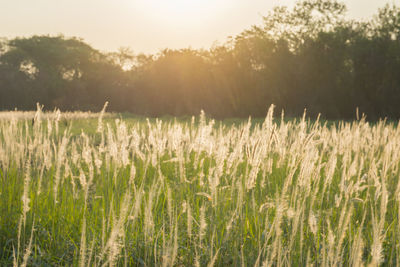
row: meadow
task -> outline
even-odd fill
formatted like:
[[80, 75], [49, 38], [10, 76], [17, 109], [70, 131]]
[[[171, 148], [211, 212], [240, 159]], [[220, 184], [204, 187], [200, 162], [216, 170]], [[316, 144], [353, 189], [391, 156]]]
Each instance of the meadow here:
[[286, 119], [280, 114], [274, 117], [272, 105], [265, 119], [221, 122], [208, 118], [203, 112], [197, 117], [182, 119], [145, 119], [106, 113], [76, 113], [43, 112], [39, 106], [37, 112], [0, 112], [0, 265], [29, 266], [311, 266], [400, 266], [400, 185], [399, 181], [400, 145], [400, 126], [384, 120], [371, 124], [363, 117], [354, 121], [330, 123], [305, 118]]

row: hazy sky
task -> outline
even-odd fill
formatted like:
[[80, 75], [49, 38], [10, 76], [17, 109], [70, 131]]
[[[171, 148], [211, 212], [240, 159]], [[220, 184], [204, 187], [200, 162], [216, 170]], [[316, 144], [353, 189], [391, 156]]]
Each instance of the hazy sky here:
[[[108, 51], [116, 51], [120, 46], [129, 47], [135, 52], [155, 52], [163, 48], [182, 48], [186, 47], [201, 48], [209, 48], [215, 41], [224, 42], [227, 36], [235, 35], [252, 25], [258, 24], [262, 22], [261, 16], [266, 14], [275, 5], [293, 5], [294, 0], [0, 0], [0, 37], [30, 36], [36, 34], [49, 34], [53, 35], [61, 33], [67, 36], [74, 36], [81, 37], [95, 48]], [[386, 3], [400, 4], [400, 0], [344, 0], [349, 10], [349, 16], [359, 18], [370, 16]]]

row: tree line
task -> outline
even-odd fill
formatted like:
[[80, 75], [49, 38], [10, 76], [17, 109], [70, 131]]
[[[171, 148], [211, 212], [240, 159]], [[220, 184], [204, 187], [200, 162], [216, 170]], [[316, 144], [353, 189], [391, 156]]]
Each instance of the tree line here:
[[377, 14], [368, 20], [356, 20], [347, 18], [345, 4], [334, 0], [306, 0], [297, 2], [293, 8], [281, 6], [275, 8], [264, 16], [262, 25], [255, 26], [228, 40], [207, 50], [183, 49], [176, 50], [166, 49], [156, 54], [135, 54], [125, 47], [116, 52], [108, 53], [97, 50], [78, 38], [67, 38], [63, 36], [37, 36], [9, 39], [0, 39], [0, 109], [13, 109], [28, 110], [35, 109], [37, 101], [47, 109], [76, 110], [100, 110], [106, 101], [110, 101], [109, 110], [119, 112], [128, 112], [148, 116], [172, 115], [177, 116], [199, 114], [201, 109], [211, 116], [219, 118], [233, 117], [264, 116], [268, 107], [273, 104], [290, 116], [300, 116], [306, 107], [308, 115], [314, 116], [321, 112], [323, 117], [330, 119], [354, 119], [356, 109], [373, 119], [383, 117], [400, 119], [400, 9], [394, 5], [387, 5], [378, 10]]

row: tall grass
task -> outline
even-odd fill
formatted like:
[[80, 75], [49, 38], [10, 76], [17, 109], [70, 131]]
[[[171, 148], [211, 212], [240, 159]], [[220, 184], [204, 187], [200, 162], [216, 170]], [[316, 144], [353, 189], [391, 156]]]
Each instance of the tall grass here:
[[252, 123], [251, 119], [238, 125], [225, 126], [201, 115], [190, 122], [136, 121], [127, 124], [123, 119], [103, 121], [104, 111], [99, 114], [88, 114], [87, 120], [98, 120], [97, 131], [75, 133], [73, 124], [76, 118], [85, 118], [82, 112], [76, 117], [57, 112], [44, 114], [39, 107], [35, 115], [12, 113], [0, 114], [0, 265], [28, 266], [41, 265], [108, 266], [224, 266], [277, 266], [400, 265], [400, 185], [399, 181], [400, 145], [400, 127], [384, 121], [371, 125], [363, 119], [329, 126], [318, 121], [301, 120], [274, 120], [272, 106], [263, 123]]

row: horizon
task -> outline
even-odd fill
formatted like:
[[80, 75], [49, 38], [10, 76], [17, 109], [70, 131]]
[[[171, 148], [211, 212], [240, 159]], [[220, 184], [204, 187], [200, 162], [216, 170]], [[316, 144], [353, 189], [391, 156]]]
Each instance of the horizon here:
[[[297, 1], [283, 0], [263, 1], [259, 0], [249, 1], [236, 0], [232, 1], [227, 0], [205, 1], [194, 0], [190, 3], [179, 0], [174, 0], [167, 5], [159, 0], [118, 0], [118, 2], [96, 1], [87, 1], [79, 4], [77, 0], [69, 1], [62, 0], [54, 3], [49, 0], [40, 0], [20, 6], [22, 1], [7, 3], [7, 7], [0, 11], [0, 24], [5, 25], [11, 25], [0, 30], [0, 36], [9, 39], [17, 37], [28, 37], [36, 35], [43, 35], [73, 37], [81, 38], [92, 47], [101, 51], [116, 51], [122, 47], [128, 47], [135, 53], [143, 53], [147, 54], [156, 53], [164, 49], [182, 49], [186, 48], [201, 49], [208, 49], [215, 44], [225, 43], [230, 36], [234, 36], [254, 25], [260, 25], [263, 17], [276, 6], [283, 5], [290, 7]], [[361, 0], [348, 0], [343, 1], [348, 8], [347, 17], [357, 19], [368, 19], [387, 3], [399, 5], [400, 0], [370, 1], [366, 3]], [[92, 12], [94, 4], [96, 4], [97, 12]]]

